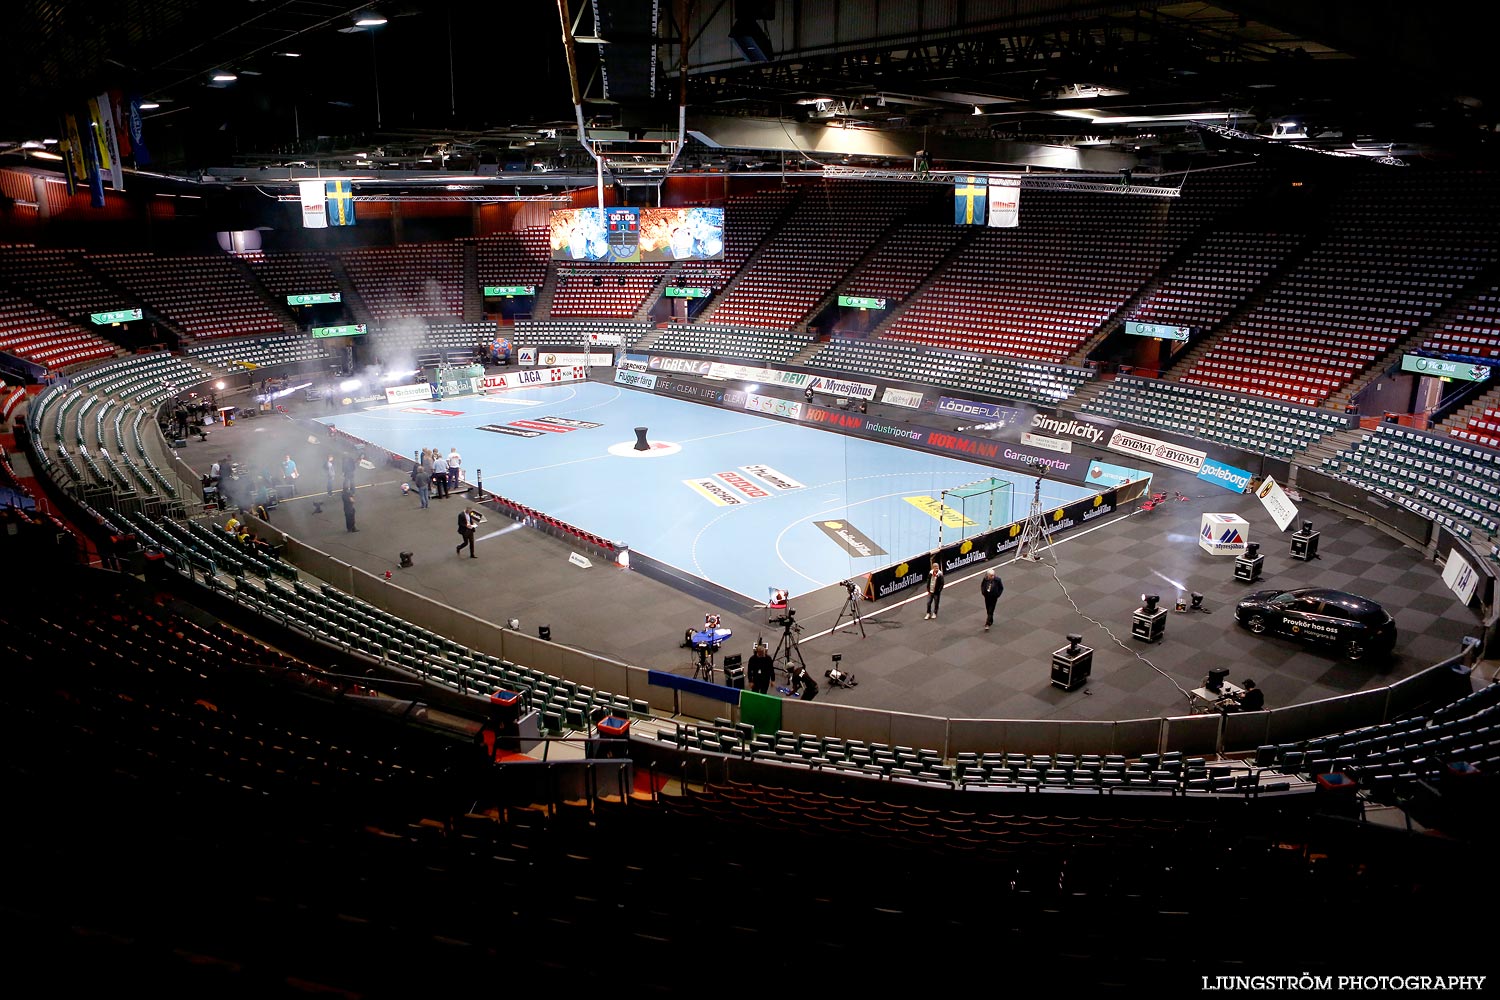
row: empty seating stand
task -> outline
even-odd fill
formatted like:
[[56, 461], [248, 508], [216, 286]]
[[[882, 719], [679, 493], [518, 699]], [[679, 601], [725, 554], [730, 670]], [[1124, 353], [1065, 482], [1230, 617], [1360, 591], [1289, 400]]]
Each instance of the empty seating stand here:
[[1465, 537], [1500, 534], [1500, 455], [1495, 450], [1449, 437], [1382, 423], [1371, 434], [1326, 460], [1321, 470], [1415, 511]]

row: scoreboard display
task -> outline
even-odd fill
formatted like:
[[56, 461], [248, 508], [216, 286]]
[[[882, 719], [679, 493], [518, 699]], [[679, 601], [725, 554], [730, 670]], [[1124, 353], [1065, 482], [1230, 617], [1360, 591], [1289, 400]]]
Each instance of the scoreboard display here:
[[656, 208], [608, 207], [553, 210], [549, 222], [551, 256], [553, 260], [636, 262], [641, 261], [716, 260], [724, 257], [724, 210], [720, 208]]

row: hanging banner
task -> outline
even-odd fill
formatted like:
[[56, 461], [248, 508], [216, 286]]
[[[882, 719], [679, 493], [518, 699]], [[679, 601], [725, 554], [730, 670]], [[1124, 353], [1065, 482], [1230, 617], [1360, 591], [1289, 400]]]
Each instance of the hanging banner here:
[[148, 165], [153, 161], [144, 142], [143, 117], [141, 113], [141, 98], [137, 95], [130, 96], [127, 118], [133, 157], [137, 167]]
[[1019, 226], [1019, 206], [1020, 178], [995, 178], [991, 177], [988, 190], [988, 226], [994, 228], [1014, 228]]
[[300, 198], [304, 228], [327, 228], [325, 187], [323, 181], [318, 180], [306, 181], [299, 182]]
[[326, 196], [327, 204], [325, 209], [326, 223], [330, 226], [352, 226], [356, 222], [354, 198], [351, 181], [343, 180], [326, 182]]
[[961, 175], [955, 178], [955, 224], [964, 225], [984, 225], [986, 220], [986, 209], [988, 194], [988, 187], [984, 176]]

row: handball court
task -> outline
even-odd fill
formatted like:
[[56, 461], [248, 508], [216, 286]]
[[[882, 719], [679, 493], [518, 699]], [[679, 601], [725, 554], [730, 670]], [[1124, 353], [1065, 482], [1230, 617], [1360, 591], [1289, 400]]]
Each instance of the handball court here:
[[[433, 499], [427, 511], [400, 485], [407, 477], [381, 463], [358, 474], [356, 533], [346, 533], [337, 495], [328, 503], [322, 466], [331, 444], [320, 420], [401, 454], [424, 447], [460, 448], [468, 482], [483, 468], [483, 487], [658, 557], [713, 566], [719, 584], [744, 594], [784, 585], [793, 593], [802, 658], [820, 683], [823, 701], [956, 718], [1127, 720], [1188, 713], [1189, 695], [1211, 666], [1229, 666], [1232, 680], [1254, 677], [1273, 708], [1385, 685], [1453, 654], [1477, 626], [1444, 585], [1435, 564], [1373, 527], [1304, 502], [1301, 511], [1323, 533], [1319, 560], [1297, 562], [1259, 503], [1169, 469], [1155, 469], [1155, 488], [1185, 494], [1146, 513], [1131, 503], [1115, 514], [1058, 536], [1042, 563], [996, 561], [1005, 589], [992, 631], [985, 632], [978, 567], [949, 575], [937, 620], [924, 620], [925, 594], [901, 594], [859, 606], [865, 636], [847, 623], [831, 632], [846, 604], [841, 580], [937, 546], [938, 521], [906, 496], [927, 496], [996, 474], [1014, 478], [1015, 517], [1024, 516], [1033, 481], [1013, 473], [594, 382], [550, 389], [505, 403], [475, 397], [325, 414], [321, 403], [289, 403], [289, 414], [239, 421], [180, 451], [199, 470], [226, 454], [257, 467], [291, 454], [302, 472], [295, 492], [271, 512], [272, 525], [396, 585], [496, 623], [515, 618], [530, 635], [546, 624], [554, 641], [645, 667], [692, 675], [694, 654], [680, 646], [684, 632], [714, 611], [734, 633], [720, 654], [748, 654], [757, 637], [774, 646], [783, 634], [761, 611], [746, 612], [593, 557], [588, 569], [569, 563], [570, 546], [492, 511], [478, 532], [477, 559], [455, 556], [455, 517], [468, 498]], [[1234, 602], [1252, 589], [1321, 586], [1352, 591], [1381, 602], [1395, 615], [1400, 633], [1393, 659], [1355, 663], [1286, 640], [1254, 636], [1234, 625]], [[1241, 514], [1266, 558], [1264, 580], [1252, 586], [1233, 580], [1232, 559], [1207, 555], [1196, 545], [1199, 517], [1209, 511]], [[1170, 613], [1164, 641], [1148, 645], [1129, 638], [1131, 613], [1149, 591], [1170, 607], [1180, 593], [1202, 592], [1204, 613]], [[1074, 632], [1096, 651], [1090, 683], [1069, 693], [1049, 684], [1050, 655]], [[635, 423], [651, 427], [648, 440], [681, 447], [665, 456], [600, 458], [611, 447], [633, 443]], [[718, 485], [750, 497], [717, 473], [747, 470], [740, 478], [774, 496], [773, 503], [714, 504]], [[814, 522], [851, 524], [889, 556], [860, 557]], [[539, 417], [601, 425], [525, 436], [477, 428], [545, 423]], [[858, 686], [832, 689], [823, 678], [835, 652]], [[1087, 492], [1067, 484], [1043, 481], [1044, 508]], [[399, 552], [413, 552], [413, 567], [399, 568]], [[778, 496], [771, 480], [800, 485]], [[895, 424], [903, 415], [872, 405]], [[964, 529], [943, 528], [945, 543]]]

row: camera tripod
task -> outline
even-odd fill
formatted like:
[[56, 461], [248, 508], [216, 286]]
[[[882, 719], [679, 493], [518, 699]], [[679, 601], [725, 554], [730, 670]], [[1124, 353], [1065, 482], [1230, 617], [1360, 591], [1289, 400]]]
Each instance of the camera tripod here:
[[790, 675], [790, 663], [794, 655], [801, 666], [806, 669], [805, 661], [800, 651], [799, 642], [796, 633], [802, 631], [789, 614], [784, 621], [782, 634], [772, 655], [773, 661], [781, 659]]
[[1041, 486], [1044, 476], [1038, 475], [1035, 480], [1033, 497], [1013, 561], [1027, 560], [1037, 562], [1041, 561], [1043, 553], [1051, 550], [1052, 544], [1050, 528], [1043, 514], [1040, 494]]
[[832, 631], [838, 631], [846, 618], [857, 627], [862, 638], [866, 637], [862, 616], [859, 606], [860, 600], [858, 593], [852, 584], [846, 583], [847, 596], [842, 609], [836, 618]]

